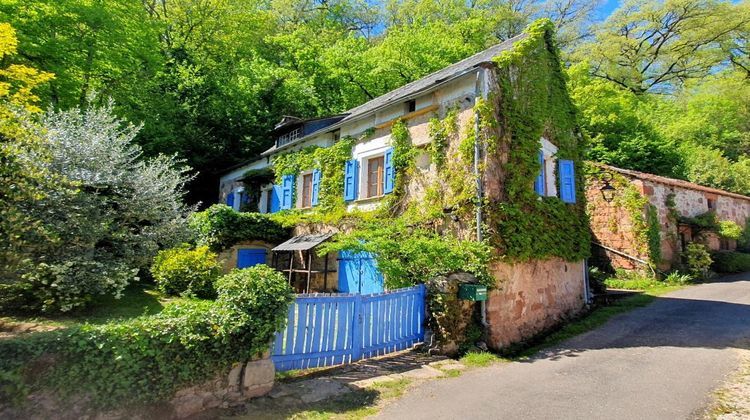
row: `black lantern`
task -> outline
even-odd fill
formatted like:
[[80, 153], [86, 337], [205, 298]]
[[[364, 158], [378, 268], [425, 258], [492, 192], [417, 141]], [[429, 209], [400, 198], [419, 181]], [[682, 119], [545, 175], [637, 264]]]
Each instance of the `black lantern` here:
[[603, 183], [603, 185], [600, 189], [603, 198], [605, 202], [609, 203], [613, 201], [616, 190], [616, 188], [610, 184], [613, 178], [611, 173], [604, 171], [600, 178]]

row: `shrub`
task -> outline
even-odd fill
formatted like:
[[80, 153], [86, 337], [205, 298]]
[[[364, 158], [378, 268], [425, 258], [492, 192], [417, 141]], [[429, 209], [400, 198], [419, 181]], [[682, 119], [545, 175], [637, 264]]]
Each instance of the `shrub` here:
[[682, 254], [683, 260], [688, 273], [699, 279], [707, 279], [709, 276], [709, 270], [713, 261], [710, 254], [705, 245], [697, 243], [689, 243]]
[[151, 273], [160, 290], [169, 295], [193, 296], [203, 298], [215, 298], [214, 282], [220, 277], [220, 266], [215, 253], [211, 252], [207, 246], [201, 246], [191, 249], [186, 245], [176, 248], [160, 251], [155, 258], [151, 269]]
[[684, 285], [692, 283], [695, 279], [690, 275], [685, 273], [681, 273], [676, 271], [668, 274], [664, 279], [664, 283], [670, 285]]
[[228, 248], [241, 241], [252, 240], [261, 240], [269, 242], [282, 242], [290, 237], [290, 232], [279, 224], [270, 219], [267, 215], [256, 213], [240, 213], [223, 204], [216, 204], [201, 212], [195, 213], [190, 217], [189, 224], [198, 245], [206, 245], [213, 251], [217, 252]]
[[740, 239], [743, 234], [743, 230], [741, 226], [734, 222], [730, 220], [723, 220], [718, 223], [718, 232], [720, 236], [728, 239], [732, 239], [736, 240]]
[[[171, 157], [160, 156], [149, 159], [142, 158], [142, 149], [134, 142], [139, 129], [115, 117], [112, 103], [101, 107], [90, 104], [85, 110], [49, 111], [42, 120], [43, 126], [39, 131], [46, 159], [42, 161], [47, 182], [39, 185], [44, 189], [33, 197], [13, 204], [25, 217], [9, 219], [9, 223], [26, 225], [26, 233], [8, 236], [8, 245], [0, 247], [0, 301], [14, 307], [3, 306], [0, 310], [19, 309], [50, 311], [67, 311], [85, 305], [99, 295], [118, 296], [139, 270], [148, 268], [159, 249], [176, 245], [188, 239], [186, 216], [192, 209], [183, 204], [183, 187], [189, 179], [179, 161]], [[41, 157], [35, 152], [24, 159], [37, 162]]]
[[713, 263], [712, 267], [716, 272], [725, 273], [735, 273], [739, 272], [750, 271], [750, 254], [738, 252], [730, 252], [717, 252], [713, 254]]
[[750, 218], [748, 218], [744, 229], [737, 241], [737, 249], [740, 251], [750, 252]]
[[0, 340], [0, 401], [7, 403], [18, 399], [18, 395], [39, 391], [52, 392], [61, 397], [85, 398], [96, 408], [110, 408], [132, 403], [149, 403], [169, 397], [180, 387], [206, 380], [226, 371], [232, 363], [244, 361], [266, 350], [276, 331], [282, 328], [293, 296], [284, 276], [262, 265], [231, 273], [217, 281], [217, 301], [189, 301], [171, 305], [157, 315], [140, 317], [124, 322], [99, 325], [84, 325], [51, 332], [38, 333], [10, 340]]

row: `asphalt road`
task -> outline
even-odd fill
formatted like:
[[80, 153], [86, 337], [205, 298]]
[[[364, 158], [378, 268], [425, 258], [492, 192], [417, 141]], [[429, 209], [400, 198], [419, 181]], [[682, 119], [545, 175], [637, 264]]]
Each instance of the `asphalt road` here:
[[467, 372], [456, 378], [425, 382], [383, 410], [379, 417], [393, 419], [460, 419], [483, 418], [512, 419], [683, 419], [698, 417], [710, 401], [712, 392], [738, 364], [738, 349], [747, 349], [750, 336], [750, 273], [725, 278], [722, 282], [694, 286], [660, 297], [650, 305], [613, 318], [603, 326], [540, 353], [528, 361], [499, 364]]

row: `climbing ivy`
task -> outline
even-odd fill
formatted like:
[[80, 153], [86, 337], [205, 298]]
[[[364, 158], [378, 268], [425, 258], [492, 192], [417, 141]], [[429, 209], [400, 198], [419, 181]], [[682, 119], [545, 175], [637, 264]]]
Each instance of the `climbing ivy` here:
[[343, 169], [346, 161], [351, 158], [352, 148], [355, 140], [349, 136], [329, 147], [310, 146], [299, 151], [283, 154], [275, 157], [273, 163], [276, 183], [281, 183], [284, 176], [289, 175], [297, 176], [301, 172], [316, 169], [321, 169], [321, 182], [319, 192], [319, 204], [317, 208], [323, 212], [328, 212], [343, 208], [344, 204], [343, 197], [344, 176]]
[[[498, 92], [488, 100], [497, 111], [497, 116], [481, 117], [487, 156], [498, 160], [503, 181], [500, 197], [487, 204], [489, 217], [488, 226], [494, 243], [507, 258], [520, 261], [556, 256], [569, 261], [578, 261], [588, 256], [590, 240], [588, 222], [585, 212], [584, 181], [581, 163], [585, 145], [577, 125], [577, 112], [567, 92], [566, 83], [553, 33], [553, 23], [546, 18], [535, 22], [526, 29], [527, 37], [496, 57]], [[572, 159], [579, 165], [576, 171], [577, 204], [567, 204], [555, 197], [540, 197], [534, 192], [533, 181], [541, 169], [537, 158], [542, 136], [558, 146], [557, 159]], [[480, 115], [488, 114], [479, 108]]]
[[429, 124], [429, 134], [431, 141], [429, 149], [432, 162], [435, 163], [437, 169], [439, 170], [443, 168], [445, 162], [447, 149], [450, 141], [458, 132], [458, 109], [454, 107], [448, 110], [442, 119], [437, 115], [430, 119]]

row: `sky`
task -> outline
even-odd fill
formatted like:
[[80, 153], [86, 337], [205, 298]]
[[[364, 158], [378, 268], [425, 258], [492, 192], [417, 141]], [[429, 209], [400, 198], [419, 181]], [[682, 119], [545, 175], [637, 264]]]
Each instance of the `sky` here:
[[608, 16], [617, 8], [619, 4], [619, 0], [605, 0], [602, 4], [599, 9], [599, 18], [604, 19]]

